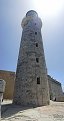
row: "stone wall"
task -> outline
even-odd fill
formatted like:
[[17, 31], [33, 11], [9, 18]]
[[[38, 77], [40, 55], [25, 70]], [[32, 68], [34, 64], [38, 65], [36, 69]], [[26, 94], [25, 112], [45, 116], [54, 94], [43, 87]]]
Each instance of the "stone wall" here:
[[48, 75], [49, 88], [50, 98], [52, 100], [58, 100], [60, 98], [57, 98], [63, 95], [61, 83], [52, 78], [50, 78], [52, 77]]
[[5, 88], [4, 97], [6, 99], [12, 99], [13, 95], [14, 85], [15, 76], [15, 72], [8, 71], [0, 70], [0, 79], [1, 79], [5, 80], [6, 84]]
[[16, 77], [14, 90], [13, 103], [18, 104], [32, 106], [40, 106], [49, 104], [49, 91], [47, 75], [47, 71], [45, 57], [43, 44], [42, 37], [41, 33], [42, 23], [41, 19], [39, 18], [37, 13], [34, 11], [32, 10], [28, 12], [27, 13], [25, 17], [25, 20], [23, 20], [23, 26], [22, 26], [23, 28], [21, 40], [19, 52], [18, 60], [17, 64]]
[[64, 102], [64, 95], [57, 97], [56, 100], [58, 102]]
[[[13, 98], [13, 94], [15, 79], [15, 72], [8, 71], [0, 70], [0, 79], [4, 79], [6, 82], [6, 86], [4, 94], [4, 99], [12, 99]], [[56, 96], [56, 101], [64, 101], [64, 96], [63, 95], [61, 83], [52, 78], [50, 78], [52, 77], [48, 75], [49, 89], [50, 97], [53, 101]]]

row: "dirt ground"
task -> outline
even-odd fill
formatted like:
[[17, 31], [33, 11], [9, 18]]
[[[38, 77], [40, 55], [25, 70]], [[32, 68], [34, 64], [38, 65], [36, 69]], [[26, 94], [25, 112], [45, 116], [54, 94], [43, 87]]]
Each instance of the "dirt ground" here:
[[50, 101], [50, 105], [46, 106], [39, 107], [35, 108], [22, 107], [22, 106], [13, 105], [11, 100], [5, 100], [2, 104], [2, 109], [1, 107], [2, 111], [2, 115], [1, 118], [2, 116], [1, 120], [4, 121], [64, 121], [64, 102], [56, 102]]

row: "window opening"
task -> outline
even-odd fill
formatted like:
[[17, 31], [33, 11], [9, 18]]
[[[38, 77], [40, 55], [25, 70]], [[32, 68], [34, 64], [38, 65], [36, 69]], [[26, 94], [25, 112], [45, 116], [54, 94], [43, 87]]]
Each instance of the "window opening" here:
[[35, 32], [35, 35], [37, 35], [37, 32]]
[[37, 84], [40, 84], [40, 77], [37, 77]]
[[39, 58], [36, 58], [36, 62], [38, 63], [39, 62]]
[[38, 43], [36, 43], [36, 47], [38, 47]]

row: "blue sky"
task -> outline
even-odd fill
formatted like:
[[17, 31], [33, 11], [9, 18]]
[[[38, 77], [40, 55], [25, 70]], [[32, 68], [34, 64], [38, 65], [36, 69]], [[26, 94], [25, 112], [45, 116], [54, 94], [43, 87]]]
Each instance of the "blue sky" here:
[[[49, 2], [44, 3], [44, 0], [37, 0], [41, 3], [40, 4], [35, 0], [0, 0], [0, 70], [5, 70], [16, 71], [16, 67], [17, 63], [19, 49], [20, 45], [22, 30], [21, 26], [21, 22], [27, 11], [32, 9], [37, 11], [39, 15], [39, 16], [42, 20], [43, 24], [42, 29], [42, 35], [44, 46], [45, 55], [48, 72], [51, 76], [61, 82], [64, 89], [64, 4], [63, 0], [50, 0], [52, 1], [48, 0]], [[54, 6], [51, 5], [53, 4]]]

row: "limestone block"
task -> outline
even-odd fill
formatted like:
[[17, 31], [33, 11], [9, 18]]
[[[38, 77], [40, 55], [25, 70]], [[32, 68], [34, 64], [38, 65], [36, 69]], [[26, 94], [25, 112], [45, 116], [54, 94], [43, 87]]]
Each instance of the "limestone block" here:
[[4, 80], [0, 79], [0, 93], [4, 93], [5, 89], [5, 84], [6, 84]]
[[57, 102], [64, 102], [64, 96], [58, 96], [56, 99]]

